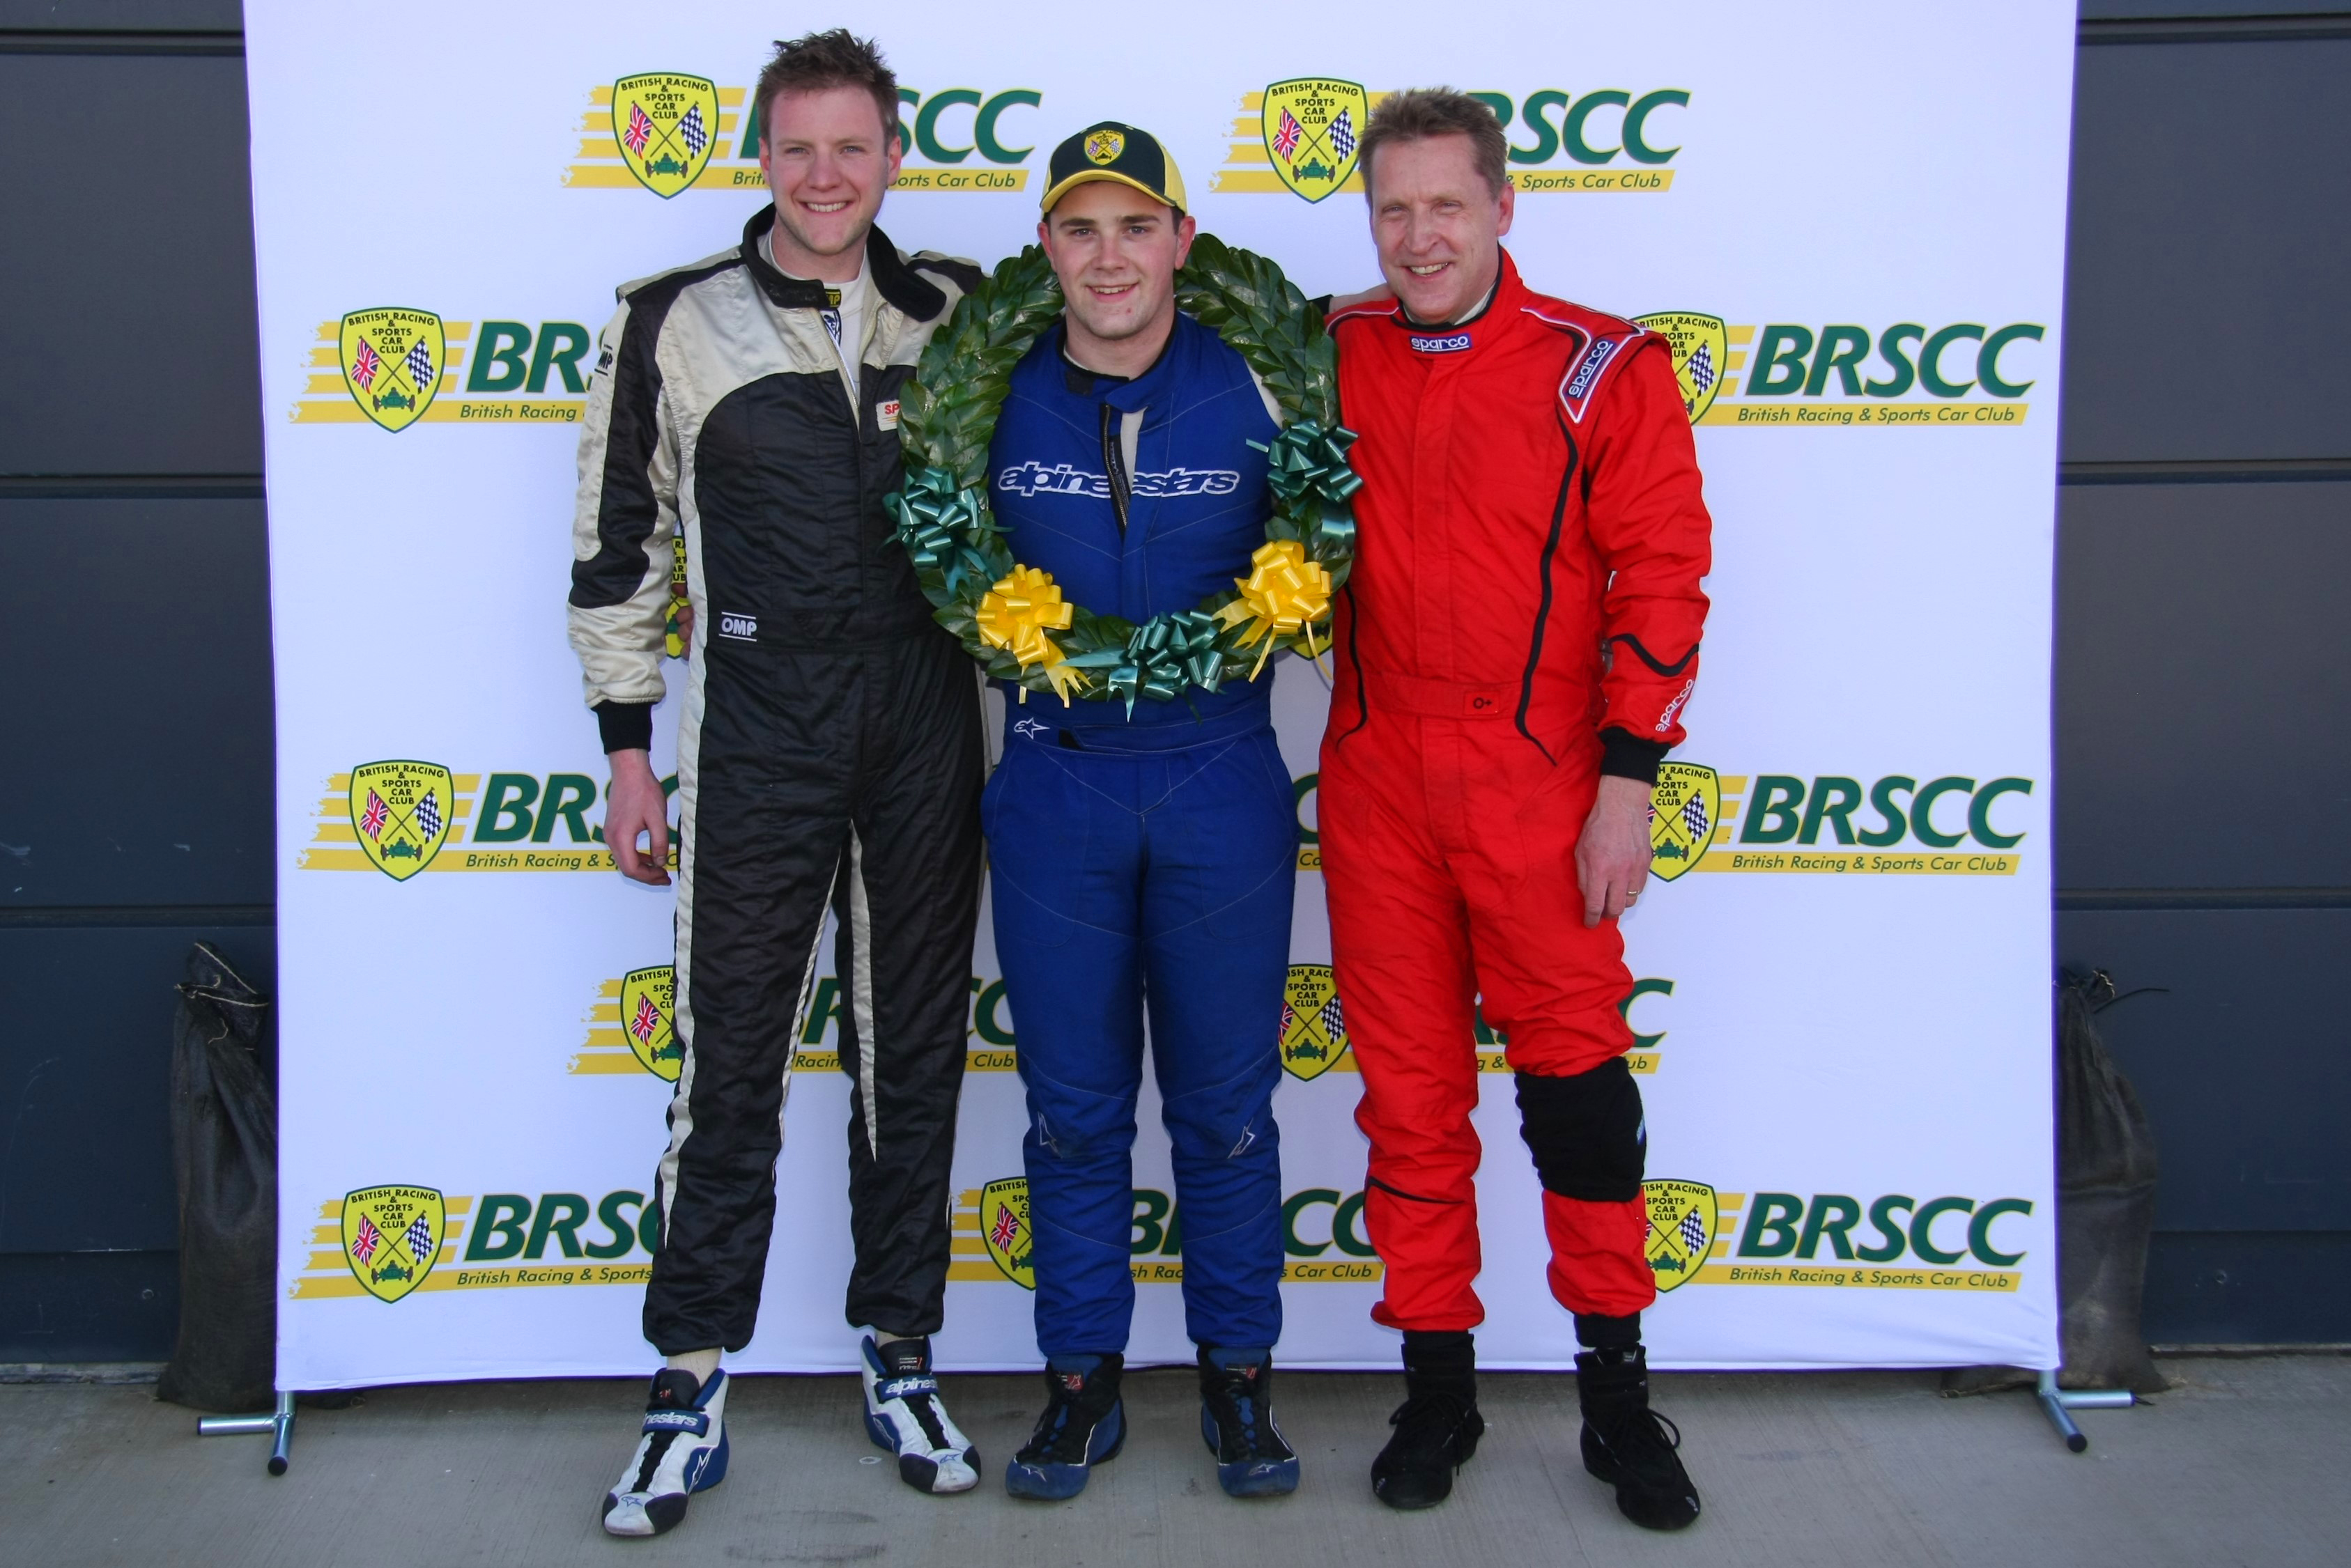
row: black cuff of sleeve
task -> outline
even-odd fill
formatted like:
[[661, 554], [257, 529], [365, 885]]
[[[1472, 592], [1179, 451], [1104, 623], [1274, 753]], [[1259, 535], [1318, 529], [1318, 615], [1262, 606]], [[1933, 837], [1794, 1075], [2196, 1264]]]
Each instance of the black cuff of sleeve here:
[[652, 703], [627, 703], [609, 701], [596, 705], [593, 710], [597, 717], [602, 748], [607, 754], [622, 750], [650, 750], [652, 734]]
[[1669, 750], [1667, 744], [1640, 738], [1625, 730], [1612, 727], [1599, 732], [1604, 750], [1600, 771], [1603, 775], [1623, 777], [1655, 785], [1658, 766]]

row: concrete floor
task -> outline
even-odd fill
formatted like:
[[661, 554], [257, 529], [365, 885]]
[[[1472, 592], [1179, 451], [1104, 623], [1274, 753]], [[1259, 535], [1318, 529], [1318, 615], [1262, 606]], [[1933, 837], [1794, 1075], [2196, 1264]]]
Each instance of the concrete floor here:
[[266, 1438], [195, 1438], [193, 1413], [154, 1402], [147, 1386], [0, 1386], [0, 1563], [306, 1564], [845, 1563], [1038, 1565], [1254, 1563], [1271, 1568], [1495, 1563], [2159, 1565], [2343, 1564], [2351, 1556], [2351, 1357], [2168, 1360], [2175, 1390], [2134, 1411], [2083, 1413], [2091, 1451], [2069, 1456], [2026, 1395], [1944, 1400], [1927, 1374], [1687, 1375], [1657, 1378], [1658, 1406], [1679, 1419], [1707, 1515], [1685, 1535], [1653, 1537], [1628, 1525], [1579, 1464], [1572, 1381], [1527, 1374], [1483, 1379], [1486, 1443], [1445, 1508], [1400, 1516], [1373, 1501], [1364, 1475], [1398, 1392], [1395, 1378], [1296, 1374], [1280, 1390], [1284, 1428], [1307, 1461], [1306, 1485], [1290, 1500], [1241, 1505], [1221, 1497], [1199, 1438], [1189, 1370], [1134, 1375], [1129, 1446], [1072, 1504], [1016, 1504], [1000, 1492], [1000, 1463], [1024, 1438], [1038, 1397], [1031, 1377], [955, 1377], [948, 1396], [987, 1464], [977, 1494], [933, 1500], [906, 1490], [864, 1441], [854, 1384], [846, 1378], [746, 1378], [732, 1397], [733, 1471], [674, 1533], [652, 1542], [611, 1542], [596, 1529], [596, 1503], [631, 1446], [637, 1386], [610, 1382], [471, 1384], [377, 1389], [349, 1410], [304, 1410], [289, 1476], [265, 1475]]

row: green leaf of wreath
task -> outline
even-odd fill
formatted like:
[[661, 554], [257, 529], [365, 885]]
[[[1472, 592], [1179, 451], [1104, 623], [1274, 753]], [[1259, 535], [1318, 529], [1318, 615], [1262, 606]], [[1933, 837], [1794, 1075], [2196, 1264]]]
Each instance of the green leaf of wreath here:
[[[1053, 694], [1056, 680], [1040, 663], [1023, 667], [1009, 649], [990, 645], [981, 634], [981, 606], [1016, 566], [993, 520], [987, 488], [989, 447], [1014, 368], [1063, 311], [1062, 291], [1042, 250], [1033, 245], [1007, 260], [960, 301], [946, 326], [934, 336], [902, 396], [901, 435], [908, 480], [889, 504], [936, 621], [957, 637], [990, 677]], [[1268, 452], [1274, 502], [1265, 538], [1294, 543], [1331, 577], [1333, 592], [1345, 582], [1356, 551], [1352, 497], [1362, 482], [1348, 466], [1344, 449], [1355, 437], [1338, 424], [1337, 356], [1322, 315], [1271, 260], [1200, 233], [1176, 282], [1176, 304], [1235, 348], [1264, 381], [1286, 420]], [[1072, 605], [1070, 628], [1050, 634], [1067, 666], [1080, 673], [1074, 694], [1093, 701], [1175, 700], [1196, 687], [1213, 693], [1226, 679], [1254, 679], [1278, 647], [1314, 655], [1329, 646], [1328, 615], [1286, 634], [1241, 612], [1225, 613], [1244, 596], [1227, 589], [1189, 610], [1156, 616], [1141, 627]], [[1237, 563], [1237, 583], [1251, 573], [1247, 561]]]

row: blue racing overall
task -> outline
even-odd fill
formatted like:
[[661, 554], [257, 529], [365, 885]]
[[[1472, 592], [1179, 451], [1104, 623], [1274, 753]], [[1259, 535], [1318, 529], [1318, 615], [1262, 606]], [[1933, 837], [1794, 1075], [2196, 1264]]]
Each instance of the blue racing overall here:
[[[1270, 723], [1271, 666], [1256, 680], [1165, 701], [1061, 701], [1008, 691], [1005, 753], [982, 798], [993, 876], [994, 926], [1031, 1120], [1024, 1146], [1034, 1250], [1037, 1339], [1048, 1358], [1124, 1352], [1132, 1316], [1132, 1167], [1146, 1010], [1176, 1189], [1187, 1334], [1214, 1349], [1270, 1349], [1281, 1331], [1279, 1134], [1271, 1113], [1298, 843], [1291, 784]], [[1062, 327], [1051, 328], [1015, 369], [990, 450], [991, 503], [1019, 562], [1050, 572], [1071, 602], [1134, 621], [1197, 605], [1246, 574], [1270, 511], [1265, 456], [1247, 443], [1270, 441], [1278, 423], [1246, 362], [1211, 330], [1180, 314], [1160, 359], [1134, 379], [1092, 376], [1066, 358]]]

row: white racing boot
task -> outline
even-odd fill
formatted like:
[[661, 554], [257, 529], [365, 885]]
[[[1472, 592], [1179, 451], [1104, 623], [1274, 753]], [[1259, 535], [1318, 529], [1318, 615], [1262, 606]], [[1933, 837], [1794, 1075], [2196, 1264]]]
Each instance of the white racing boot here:
[[868, 1431], [876, 1445], [896, 1455], [901, 1480], [918, 1490], [936, 1495], [969, 1491], [979, 1480], [980, 1461], [968, 1438], [956, 1428], [940, 1401], [927, 1337], [901, 1338], [879, 1346], [871, 1335], [863, 1338], [861, 1363]]
[[725, 1478], [729, 1452], [723, 1413], [728, 1385], [725, 1371], [714, 1371], [706, 1382], [698, 1383], [691, 1371], [664, 1366], [653, 1378], [639, 1445], [617, 1485], [604, 1498], [602, 1522], [607, 1533], [623, 1537], [647, 1537], [665, 1532], [684, 1520], [690, 1494], [717, 1486]]

